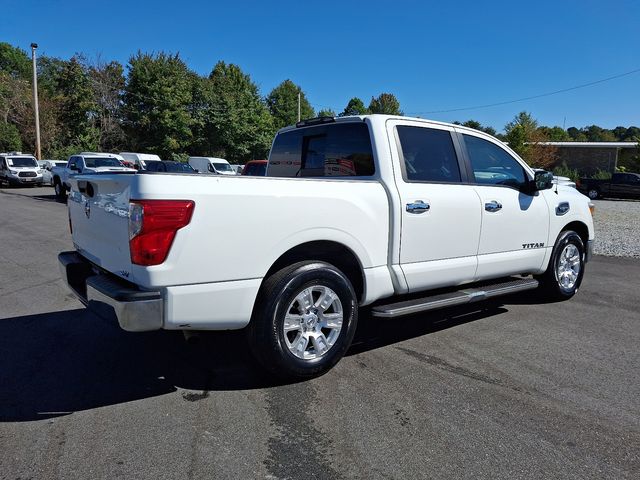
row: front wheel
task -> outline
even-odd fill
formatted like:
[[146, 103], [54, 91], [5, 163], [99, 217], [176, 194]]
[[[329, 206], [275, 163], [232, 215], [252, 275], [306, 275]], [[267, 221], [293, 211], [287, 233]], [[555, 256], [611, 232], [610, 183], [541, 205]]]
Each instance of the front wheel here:
[[580, 236], [574, 231], [567, 230], [560, 233], [553, 250], [553, 252], [546, 272], [538, 278], [541, 290], [550, 300], [565, 300], [570, 298], [577, 292], [582, 280], [584, 274], [585, 260], [585, 249], [584, 244]]
[[594, 188], [592, 188], [588, 190], [587, 195], [590, 199], [594, 200], [599, 198], [600, 197], [600, 193], [598, 189]]
[[343, 356], [351, 344], [357, 325], [357, 298], [350, 281], [340, 270], [329, 264], [317, 261], [308, 261], [294, 264], [284, 268], [267, 278], [261, 288], [248, 330], [248, 338], [253, 352], [260, 364], [278, 376], [285, 378], [308, 378], [320, 375], [334, 366]]
[[66, 199], [66, 190], [65, 188], [59, 180], [55, 180], [54, 183], [54, 188], [55, 194], [58, 200], [62, 201]]

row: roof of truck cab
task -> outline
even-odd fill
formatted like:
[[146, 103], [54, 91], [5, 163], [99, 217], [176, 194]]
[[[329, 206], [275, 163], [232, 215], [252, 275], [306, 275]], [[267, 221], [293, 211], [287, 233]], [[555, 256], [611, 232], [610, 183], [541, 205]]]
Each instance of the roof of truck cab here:
[[[427, 124], [444, 126], [449, 127], [453, 127], [460, 130], [473, 132], [491, 136], [485, 132], [481, 131], [461, 125], [444, 122], [417, 117], [377, 114], [369, 114], [367, 115], [337, 117], [333, 117], [335, 122], [336, 123], [359, 122], [365, 121], [368, 118], [375, 119], [376, 122], [385, 122], [389, 120], [414, 121]], [[282, 128], [277, 132], [278, 134], [299, 128], [306, 128], [305, 124], [299, 127], [295, 125], [291, 125]], [[320, 124], [308, 125], [309, 127], [311, 126], [324, 125], [321, 122]], [[334, 123], [330, 121], [326, 123]]]

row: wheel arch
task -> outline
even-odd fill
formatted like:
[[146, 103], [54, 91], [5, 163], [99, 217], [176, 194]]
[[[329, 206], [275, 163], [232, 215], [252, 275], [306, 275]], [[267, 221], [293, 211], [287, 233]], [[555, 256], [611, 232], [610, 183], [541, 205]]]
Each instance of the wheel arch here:
[[589, 239], [589, 231], [588, 226], [584, 223], [580, 221], [573, 221], [565, 225], [561, 230], [561, 232], [571, 230], [575, 231], [580, 237], [585, 247], [587, 247], [587, 243]]
[[357, 297], [360, 301], [364, 298], [365, 288], [365, 283], [364, 270], [359, 259], [352, 249], [339, 242], [326, 240], [320, 240], [303, 243], [291, 248], [282, 254], [272, 265], [264, 277], [262, 283], [270, 276], [274, 273], [289, 265], [302, 261], [322, 261], [333, 265], [345, 274], [353, 286]]

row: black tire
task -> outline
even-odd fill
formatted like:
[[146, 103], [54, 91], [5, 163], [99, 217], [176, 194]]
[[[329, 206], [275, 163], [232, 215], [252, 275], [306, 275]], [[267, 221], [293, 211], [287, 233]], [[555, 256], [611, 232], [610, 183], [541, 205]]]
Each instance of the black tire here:
[[63, 201], [66, 200], [67, 194], [66, 190], [64, 186], [60, 181], [58, 178], [54, 179], [54, 189], [56, 197], [59, 201]]
[[[351, 344], [357, 325], [358, 304], [356, 294], [350, 281], [342, 272], [332, 265], [318, 261], [305, 261], [288, 266], [268, 277], [260, 289], [248, 330], [248, 339], [252, 352], [260, 364], [277, 376], [286, 379], [301, 379], [319, 376], [333, 367], [344, 355]], [[293, 340], [284, 338], [288, 335], [302, 335], [294, 330], [288, 334], [284, 332], [285, 317], [301, 292], [312, 287], [328, 287], [337, 295], [342, 313], [342, 328], [335, 334], [337, 338], [326, 352], [315, 358], [307, 359], [300, 358], [293, 353], [287, 343], [297, 343]], [[316, 322], [320, 323], [321, 312]], [[307, 326], [301, 319], [300, 324]], [[309, 343], [310, 348], [316, 349]]]
[[[539, 290], [548, 300], [559, 301], [566, 300], [572, 297], [577, 293], [583, 278], [585, 267], [585, 247], [581, 237], [575, 231], [565, 230], [560, 233], [556, 241], [548, 267], [544, 274], [538, 277], [540, 284]], [[564, 286], [561, 280], [558, 273], [560, 261], [562, 262], [561, 256], [566, 252], [569, 245], [573, 245], [579, 257], [579, 269], [576, 280]]]

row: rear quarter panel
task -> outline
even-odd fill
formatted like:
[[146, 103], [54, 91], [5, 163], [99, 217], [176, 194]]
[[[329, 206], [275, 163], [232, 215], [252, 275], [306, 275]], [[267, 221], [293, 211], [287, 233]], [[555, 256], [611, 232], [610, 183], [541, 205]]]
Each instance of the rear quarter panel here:
[[306, 242], [324, 240], [339, 242], [352, 250], [365, 268], [386, 265], [388, 248], [389, 222], [388, 200], [381, 184], [375, 181], [363, 181], [312, 179], [286, 179], [263, 177], [230, 176], [135, 175], [131, 188], [130, 199], [187, 199], [196, 201], [191, 224], [178, 231], [167, 260], [161, 265], [150, 267], [132, 266], [133, 278], [145, 288], [262, 278], [277, 259], [289, 249]]

